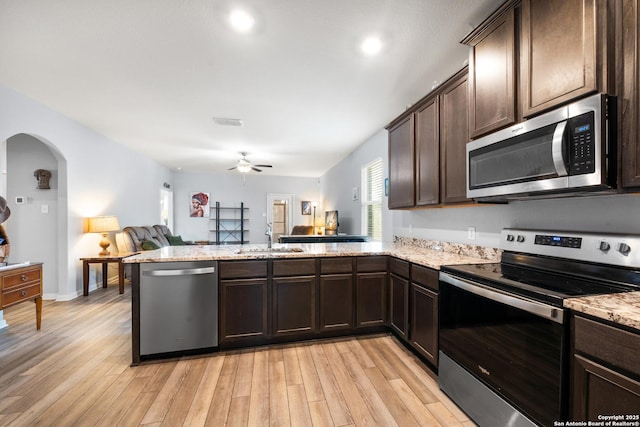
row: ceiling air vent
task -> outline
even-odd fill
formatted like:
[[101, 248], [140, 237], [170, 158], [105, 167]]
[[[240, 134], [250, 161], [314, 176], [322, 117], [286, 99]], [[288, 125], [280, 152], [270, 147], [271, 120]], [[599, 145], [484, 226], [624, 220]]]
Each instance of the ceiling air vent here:
[[226, 118], [214, 117], [213, 120], [217, 125], [226, 126], [242, 126], [242, 120], [240, 119], [230, 118]]

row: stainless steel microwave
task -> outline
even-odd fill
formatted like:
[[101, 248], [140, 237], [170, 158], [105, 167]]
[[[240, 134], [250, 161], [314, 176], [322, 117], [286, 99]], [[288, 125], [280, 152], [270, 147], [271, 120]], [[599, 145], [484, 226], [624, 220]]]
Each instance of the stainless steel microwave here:
[[504, 201], [540, 197], [557, 197], [580, 194], [584, 192], [610, 190], [616, 187], [616, 167], [615, 98], [602, 94], [597, 94], [473, 141], [467, 144], [467, 197], [482, 201]]

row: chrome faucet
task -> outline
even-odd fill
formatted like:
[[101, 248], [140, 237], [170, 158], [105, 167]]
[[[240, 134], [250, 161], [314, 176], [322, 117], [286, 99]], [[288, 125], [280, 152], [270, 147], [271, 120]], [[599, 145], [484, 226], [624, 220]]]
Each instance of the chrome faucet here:
[[272, 247], [272, 236], [273, 234], [272, 225], [271, 223], [267, 223], [267, 229], [264, 234], [268, 236], [268, 240], [267, 245], [268, 249], [271, 249]]

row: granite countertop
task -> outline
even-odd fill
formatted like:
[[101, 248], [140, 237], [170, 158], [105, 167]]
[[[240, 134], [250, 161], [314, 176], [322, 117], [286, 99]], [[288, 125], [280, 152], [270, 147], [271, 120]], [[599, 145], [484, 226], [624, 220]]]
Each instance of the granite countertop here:
[[482, 263], [495, 262], [499, 260], [499, 250], [463, 245], [449, 244], [420, 247], [397, 243], [364, 242], [366, 243], [320, 243], [298, 244], [274, 244], [273, 248], [300, 248], [303, 252], [274, 252], [270, 253], [250, 252], [254, 250], [265, 249], [267, 245], [231, 245], [223, 246], [205, 245], [169, 246], [154, 250], [141, 253], [124, 259], [124, 263], [170, 262], [183, 261], [220, 260], [266, 259], [351, 256], [374, 255], [388, 255], [438, 270], [443, 265]]
[[587, 314], [606, 320], [640, 330], [640, 292], [629, 292], [604, 295], [599, 295], [571, 298], [564, 300], [564, 306], [575, 311]]

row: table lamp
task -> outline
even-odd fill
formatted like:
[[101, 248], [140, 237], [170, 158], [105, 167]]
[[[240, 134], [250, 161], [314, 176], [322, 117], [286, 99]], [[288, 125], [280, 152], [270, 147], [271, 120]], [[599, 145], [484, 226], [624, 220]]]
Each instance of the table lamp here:
[[103, 250], [98, 254], [101, 256], [107, 256], [111, 253], [106, 249], [111, 245], [107, 237], [107, 233], [111, 231], [116, 231], [121, 230], [116, 216], [99, 216], [97, 217], [92, 217], [88, 218], [88, 226], [87, 231], [93, 233], [102, 233], [102, 238], [99, 245]]

